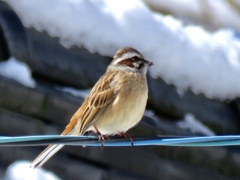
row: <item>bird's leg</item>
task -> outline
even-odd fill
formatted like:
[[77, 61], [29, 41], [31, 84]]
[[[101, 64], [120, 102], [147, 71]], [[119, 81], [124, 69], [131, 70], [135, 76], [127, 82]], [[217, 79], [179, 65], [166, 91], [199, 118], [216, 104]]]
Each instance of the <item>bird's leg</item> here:
[[130, 134], [126, 134], [126, 133], [121, 132], [116, 135], [123, 136], [127, 139], [129, 139], [131, 142], [131, 146], [133, 146], [133, 139], [131, 135]]
[[95, 125], [93, 126], [95, 130], [98, 135], [98, 140], [101, 141], [102, 141], [102, 148], [104, 145], [105, 139], [104, 135], [102, 135]]

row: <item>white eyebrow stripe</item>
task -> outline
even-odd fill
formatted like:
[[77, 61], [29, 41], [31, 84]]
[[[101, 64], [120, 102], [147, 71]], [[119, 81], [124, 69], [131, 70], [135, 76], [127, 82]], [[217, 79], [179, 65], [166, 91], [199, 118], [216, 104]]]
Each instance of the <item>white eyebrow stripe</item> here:
[[116, 59], [113, 63], [113, 64], [117, 64], [121, 61], [125, 59], [129, 59], [135, 56], [140, 57], [138, 58], [142, 58], [141, 55], [137, 54], [139, 53], [133, 52], [128, 52], [124, 54], [120, 57]]

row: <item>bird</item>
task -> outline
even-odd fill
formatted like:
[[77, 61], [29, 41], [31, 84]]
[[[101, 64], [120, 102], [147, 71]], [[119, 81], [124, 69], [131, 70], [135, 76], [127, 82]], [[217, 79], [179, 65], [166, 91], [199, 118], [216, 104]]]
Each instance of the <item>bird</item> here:
[[[96, 83], [80, 107], [72, 117], [69, 123], [65, 128], [61, 135], [65, 136], [78, 135], [83, 135], [87, 132], [92, 132], [98, 135], [99, 139], [104, 140], [104, 137], [115, 135], [123, 135], [127, 136], [125, 133], [131, 128], [137, 125], [142, 118], [146, 107], [148, 96], [148, 87], [146, 77], [147, 72], [149, 67], [154, 64], [150, 61], [144, 59], [143, 55], [135, 49], [131, 47], [124, 47], [116, 52], [104, 75]], [[63, 144], [53, 144], [50, 145], [38, 155], [32, 163], [30, 168], [39, 168], [64, 146]]]

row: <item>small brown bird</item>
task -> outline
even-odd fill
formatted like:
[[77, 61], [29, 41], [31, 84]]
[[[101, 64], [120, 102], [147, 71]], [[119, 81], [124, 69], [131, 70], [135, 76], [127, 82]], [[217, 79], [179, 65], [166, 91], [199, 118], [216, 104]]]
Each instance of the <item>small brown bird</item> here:
[[[144, 59], [144, 57], [136, 50], [130, 47], [125, 47], [116, 53], [112, 62], [108, 67], [106, 72], [95, 85], [81, 106], [73, 116], [61, 135], [82, 135], [86, 132], [91, 131], [99, 135], [100, 139], [104, 140], [104, 136], [119, 134], [123, 134], [128, 130], [136, 125], [141, 119], [145, 110], [148, 96], [148, 88], [146, 80], [146, 75], [148, 67], [152, 65], [153, 63]], [[65, 145], [60, 144], [54, 144], [48, 146], [33, 162], [31, 166], [33, 168], [40, 167], [58, 151]]]

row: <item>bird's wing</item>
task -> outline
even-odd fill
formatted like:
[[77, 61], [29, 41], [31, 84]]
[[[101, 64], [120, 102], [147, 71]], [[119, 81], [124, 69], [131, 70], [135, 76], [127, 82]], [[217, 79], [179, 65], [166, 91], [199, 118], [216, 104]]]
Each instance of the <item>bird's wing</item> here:
[[110, 73], [107, 72], [96, 84], [77, 112], [75, 113], [70, 122], [63, 132], [62, 135], [64, 135], [68, 134], [74, 129], [78, 122], [79, 123], [80, 123], [78, 131], [77, 135], [78, 134], [84, 134], [87, 129], [94, 123], [107, 107], [111, 102], [113, 102], [117, 95], [119, 91], [114, 88], [113, 87], [113, 81], [115, 76], [114, 72]]

